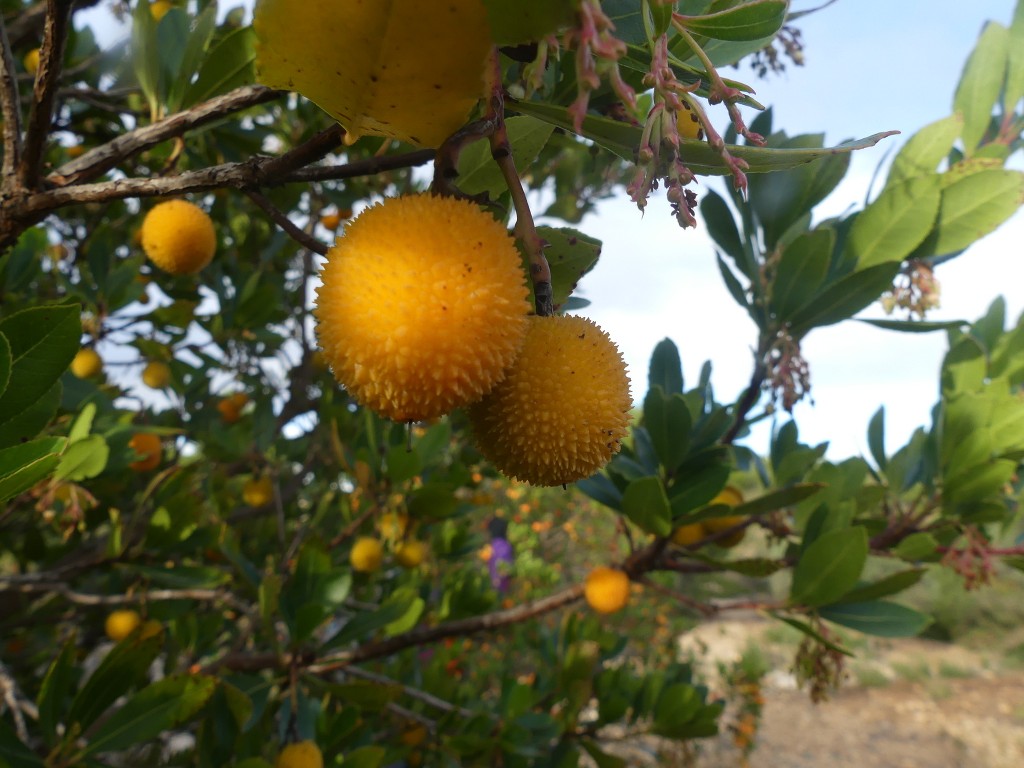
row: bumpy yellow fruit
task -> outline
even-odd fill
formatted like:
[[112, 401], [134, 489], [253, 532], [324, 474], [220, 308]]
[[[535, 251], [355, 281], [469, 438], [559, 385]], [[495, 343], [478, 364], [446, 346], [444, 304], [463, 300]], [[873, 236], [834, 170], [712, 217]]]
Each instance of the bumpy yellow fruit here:
[[25, 54], [22, 61], [24, 67], [27, 72], [34, 75], [38, 69], [40, 61], [40, 48], [34, 48]]
[[170, 200], [156, 205], [145, 217], [142, 227], [142, 246], [149, 259], [163, 271], [176, 275], [195, 274], [209, 264], [216, 250], [217, 238], [211, 218], [198, 206], [183, 200]]
[[537, 485], [563, 485], [592, 475], [607, 463], [620, 448], [628, 426], [631, 401], [625, 364], [616, 346], [601, 328], [587, 318], [571, 316], [531, 317], [524, 347], [503, 382], [490, 394], [469, 409], [470, 419], [481, 453], [506, 475]]
[[142, 622], [141, 616], [136, 611], [128, 609], [114, 611], [107, 616], [105, 623], [105, 631], [108, 637], [115, 642], [120, 642], [139, 626]]
[[319, 344], [338, 381], [362, 404], [395, 421], [430, 420], [480, 399], [500, 381], [517, 354], [525, 334], [529, 307], [520, 256], [506, 228], [469, 201], [426, 195], [392, 198], [359, 214], [328, 254], [315, 304]]
[[620, 570], [601, 566], [594, 569], [588, 575], [585, 582], [584, 591], [585, 599], [592, 609], [602, 614], [608, 614], [616, 612], [622, 609], [628, 601], [630, 592], [630, 580], [627, 574]]
[[685, 547], [694, 545], [704, 539], [705, 533], [704, 528], [700, 522], [680, 526], [673, 531], [671, 539], [674, 544]]
[[350, 555], [350, 563], [355, 572], [370, 573], [377, 571], [380, 567], [383, 559], [383, 548], [380, 541], [371, 537], [360, 537], [354, 543]]
[[257, 508], [267, 505], [273, 498], [273, 486], [270, 477], [264, 475], [257, 479], [249, 479], [243, 486], [242, 492], [243, 502], [252, 507]]
[[[740, 524], [745, 518], [741, 515], [731, 515], [729, 516], [707, 519], [702, 522], [703, 528], [708, 535], [719, 533]], [[743, 497], [739, 490], [731, 486], [726, 486], [709, 504], [723, 504], [733, 507], [743, 503]], [[713, 543], [725, 548], [731, 548], [740, 543], [745, 536], [746, 528], [741, 528], [717, 540]]]
[[152, 361], [146, 365], [143, 371], [142, 376], [143, 383], [147, 386], [154, 389], [161, 389], [165, 387], [170, 383], [171, 373], [169, 366], [165, 363], [160, 361]]
[[100, 356], [94, 349], [88, 348], [84, 349], [80, 349], [72, 361], [70, 368], [73, 375], [81, 379], [86, 379], [98, 376], [102, 370], [102, 360]]
[[418, 567], [426, 559], [429, 549], [426, 543], [418, 540], [409, 540], [401, 543], [395, 550], [395, 559], [403, 568], [412, 569]]
[[323, 756], [318, 746], [313, 741], [303, 741], [285, 746], [275, 760], [274, 768], [323, 768]]
[[683, 108], [676, 113], [677, 131], [680, 137], [688, 139], [695, 139], [700, 140], [704, 138], [704, 130], [696, 113], [689, 104], [684, 101]]
[[491, 41], [484, 2], [477, 0], [390, 0], [381, 3], [362, 0], [262, 0], [257, 5], [253, 25], [257, 37], [256, 62], [258, 80], [271, 87], [297, 91], [333, 116], [347, 129], [349, 142], [367, 134], [387, 136], [423, 146], [435, 147], [466, 122], [484, 90], [483, 75]]

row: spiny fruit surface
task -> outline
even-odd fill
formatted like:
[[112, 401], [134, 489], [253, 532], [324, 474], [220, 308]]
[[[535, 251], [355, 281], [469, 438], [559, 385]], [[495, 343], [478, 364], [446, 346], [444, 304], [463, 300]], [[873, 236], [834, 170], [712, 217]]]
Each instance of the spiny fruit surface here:
[[269, 476], [264, 475], [258, 478], [251, 478], [243, 485], [242, 494], [244, 503], [252, 507], [257, 508], [264, 506], [272, 501], [273, 495], [273, 487], [272, 482]]
[[141, 617], [136, 611], [128, 609], [112, 611], [107, 617], [105, 623], [105, 631], [108, 637], [115, 642], [119, 642], [125, 638], [141, 624]]
[[371, 573], [376, 571], [380, 568], [383, 558], [383, 548], [381, 542], [375, 538], [369, 537], [360, 537], [354, 543], [350, 555], [350, 564], [354, 570], [364, 573]]
[[320, 106], [347, 129], [349, 143], [363, 135], [382, 135], [434, 148], [465, 123], [484, 90], [483, 74], [491, 43], [485, 7], [481, 0], [391, 0], [382, 3], [357, 0], [263, 0], [257, 5], [253, 26], [257, 36], [256, 61], [258, 79], [267, 86], [296, 91]]
[[630, 580], [627, 574], [620, 570], [601, 566], [593, 569], [587, 576], [584, 587], [585, 599], [592, 609], [602, 614], [608, 614], [616, 612], [622, 609], [628, 601], [630, 592]]
[[144, 384], [149, 387], [155, 389], [161, 389], [165, 387], [170, 383], [171, 373], [169, 366], [165, 363], [160, 361], [152, 361], [146, 365], [142, 373], [142, 379]]
[[520, 255], [505, 227], [471, 202], [429, 195], [416, 195], [389, 199], [359, 214], [328, 254], [316, 300], [317, 333], [320, 346], [338, 381], [361, 403], [395, 422], [429, 420], [480, 399], [504, 376], [523, 342], [529, 305]]
[[566, 484], [588, 477], [605, 465], [620, 448], [627, 430], [631, 401], [625, 364], [615, 344], [603, 330], [589, 319], [573, 316], [531, 317], [523, 348], [504, 380], [487, 396], [470, 408], [469, 416], [481, 453], [506, 475], [537, 485], [552, 486]]
[[160, 464], [162, 448], [160, 438], [152, 433], [136, 433], [129, 441], [128, 446], [142, 457], [129, 463], [129, 467], [138, 472], [148, 471], [154, 469]]
[[307, 740], [291, 744], [284, 747], [275, 760], [274, 768], [323, 768], [323, 759], [321, 751], [316, 743]]
[[216, 232], [211, 219], [200, 207], [183, 200], [170, 200], [158, 204], [150, 210], [144, 219], [141, 232], [142, 246], [148, 258], [163, 271], [175, 275], [195, 274], [209, 264], [216, 250], [217, 242]]
[[70, 368], [72, 374], [78, 378], [83, 379], [93, 378], [101, 373], [102, 369], [102, 360], [100, 356], [94, 349], [87, 348], [85, 349], [80, 349], [73, 359]]

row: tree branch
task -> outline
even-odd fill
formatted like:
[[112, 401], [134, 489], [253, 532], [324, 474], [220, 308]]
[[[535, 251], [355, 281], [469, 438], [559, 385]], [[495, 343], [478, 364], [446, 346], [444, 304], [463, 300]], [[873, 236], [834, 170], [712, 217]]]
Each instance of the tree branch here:
[[251, 189], [245, 189], [244, 193], [290, 236], [305, 248], [320, 255], [326, 255], [328, 251], [328, 246], [306, 232], [295, 224], [267, 198], [258, 191]]
[[38, 182], [43, 150], [52, 125], [54, 104], [62, 65], [71, 11], [71, 0], [47, 0], [47, 13], [44, 25], [43, 41], [40, 50], [40, 60], [27, 122], [23, 149], [18, 168], [18, 182], [26, 189], [34, 189]]
[[102, 145], [94, 148], [50, 173], [46, 180], [60, 186], [76, 184], [93, 179], [127, 159], [168, 139], [180, 136], [188, 131], [245, 109], [280, 98], [286, 92], [274, 90], [260, 85], [249, 85], [238, 88], [156, 122], [125, 133]]
[[10, 582], [4, 577], [0, 577], [0, 592], [5, 591], [34, 594], [38, 593], [58, 595], [75, 605], [98, 606], [129, 605], [174, 600], [220, 601], [236, 609], [243, 611], [248, 610], [248, 606], [229, 592], [215, 589], [169, 589], [141, 591], [130, 594], [102, 595], [76, 592], [66, 584], [58, 582]]
[[22, 118], [13, 56], [5, 24], [0, 17], [0, 112], [3, 118], [3, 160], [0, 172], [0, 194], [8, 195], [16, 188], [16, 169], [21, 156], [21, 142]]

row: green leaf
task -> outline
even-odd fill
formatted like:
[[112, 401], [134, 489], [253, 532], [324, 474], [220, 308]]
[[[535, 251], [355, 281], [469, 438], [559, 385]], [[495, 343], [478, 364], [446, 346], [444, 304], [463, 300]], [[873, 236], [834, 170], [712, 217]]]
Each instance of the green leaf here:
[[190, 85], [183, 98], [183, 106], [195, 104], [254, 81], [255, 35], [250, 25], [230, 32], [211, 50], [200, 70], [197, 79]]
[[97, 410], [97, 405], [91, 402], [86, 404], [76, 418], [69, 432], [69, 442], [72, 443], [83, 439], [89, 435]]
[[[730, 154], [743, 160], [748, 164], [747, 173], [761, 173], [788, 169], [828, 156], [846, 153], [870, 147], [893, 133], [883, 132], [861, 139], [841, 143], [835, 147], [790, 149], [780, 149], [741, 145], [727, 145]], [[633, 162], [636, 148], [640, 146], [643, 129], [628, 123], [589, 114], [584, 120], [582, 134], [599, 145], [629, 162]], [[696, 174], [711, 175], [728, 175], [732, 172], [715, 149], [703, 141], [683, 140], [681, 144], [684, 163]], [[537, 118], [574, 133], [573, 120], [566, 107], [537, 101], [514, 101], [509, 99], [509, 108]]]
[[849, 318], [876, 300], [883, 292], [889, 288], [900, 267], [899, 261], [880, 264], [849, 274], [830, 284], [811, 302], [794, 312], [791, 318], [791, 333], [798, 338], [804, 335], [814, 328], [827, 326]]
[[934, 174], [940, 162], [946, 158], [961, 132], [963, 125], [962, 115], [955, 114], [926, 125], [909, 138], [897, 154], [889, 171], [885, 186], [892, 186], [914, 177]]
[[649, 389], [659, 385], [667, 395], [683, 392], [683, 376], [680, 357], [677, 347], [671, 339], [665, 338], [656, 345], [651, 357], [648, 377]]
[[180, 108], [187, 87], [193, 80], [203, 60], [216, 28], [217, 4], [210, 4], [199, 14], [187, 35], [176, 75], [170, 82], [168, 97], [168, 111], [173, 112]]
[[349, 752], [345, 755], [344, 762], [345, 768], [381, 768], [387, 755], [385, 748], [381, 746], [361, 746]]
[[106, 467], [109, 454], [109, 447], [105, 439], [100, 435], [91, 435], [70, 444], [62, 456], [54, 476], [58, 480], [68, 480], [75, 482], [95, 477], [101, 473]]
[[189, 674], [165, 678], [144, 688], [129, 699], [91, 734], [83, 755], [123, 750], [131, 746], [154, 738], [163, 732], [178, 726], [190, 719], [201, 709], [213, 694], [217, 685], [216, 678], [206, 675], [193, 675]]
[[764, 514], [791, 506], [813, 496], [827, 486], [821, 483], [803, 483], [793, 485], [766, 493], [756, 498], [734, 507], [731, 514], [750, 516]]
[[1015, 106], [1024, 94], [1024, 4], [1018, 2], [1016, 6], [1013, 19], [1010, 26], [1007, 44], [1008, 56], [1008, 63], [1005, 83], [1003, 93], [1003, 114], [1013, 114]]
[[574, 0], [483, 0], [493, 41], [500, 46], [515, 45], [532, 41], [537, 41], [574, 23], [576, 5]]
[[825, 647], [835, 652], [852, 657], [852, 653], [841, 646], [825, 638], [812, 627], [804, 622], [790, 617], [777, 614], [773, 614], [777, 618], [807, 636], [813, 639]]
[[673, 472], [686, 456], [689, 443], [689, 434], [692, 426], [690, 412], [682, 395], [678, 393], [666, 396], [659, 385], [648, 390], [644, 403], [643, 424], [649, 434], [656, 453], [661, 463], [669, 472]]
[[631, 482], [627, 487], [623, 495], [621, 507], [624, 514], [644, 531], [661, 536], [668, 536], [672, 530], [672, 514], [664, 485], [658, 477], [643, 477]]
[[0, 503], [28, 489], [49, 475], [60, 460], [60, 455], [67, 443], [65, 438], [41, 438], [0, 450]]
[[[0, 398], [0, 446], [9, 445], [35, 436], [53, 414], [48, 407], [54, 399], [54, 388], [63, 372], [67, 369], [78, 350], [81, 331], [79, 304], [68, 304], [30, 308], [0, 319], [0, 331], [9, 343], [11, 366], [8, 386]], [[28, 413], [36, 414], [26, 421]], [[40, 417], [46, 419], [39, 424]]]
[[904, 591], [919, 582], [926, 572], [924, 569], [910, 569], [891, 574], [875, 582], [858, 586], [847, 593], [839, 600], [836, 604], [855, 603], [862, 603], [876, 600], [882, 597]]
[[337, 701], [341, 701], [366, 711], [378, 712], [400, 699], [404, 693], [403, 687], [396, 683], [383, 683], [355, 680], [350, 682], [329, 684], [325, 687]]
[[885, 330], [913, 333], [926, 333], [943, 330], [948, 330], [964, 326], [968, 322], [964, 320], [936, 321], [904, 320], [872, 319], [866, 318], [854, 318], [859, 321]]
[[62, 721], [62, 716], [68, 703], [77, 674], [76, 642], [72, 639], [65, 643], [47, 671], [42, 683], [37, 702], [39, 714], [39, 724], [47, 744], [52, 747], [58, 743], [58, 726]]
[[782, 27], [788, 8], [788, 2], [784, 0], [753, 0], [731, 8], [715, 13], [699, 16], [683, 17], [683, 24], [692, 33], [703, 35], [713, 39], [733, 41], [759, 40], [773, 35]]
[[709, 234], [714, 241], [738, 266], [744, 263], [744, 248], [731, 210], [723, 198], [712, 190], [708, 190], [702, 197], [700, 203], [700, 211], [704, 219]]
[[626, 760], [618, 756], [607, 753], [595, 742], [591, 739], [583, 738], [579, 742], [598, 768], [625, 768], [628, 764]]
[[131, 51], [132, 65], [141, 90], [146, 98], [152, 115], [156, 115], [161, 102], [160, 85], [160, 56], [156, 41], [157, 25], [151, 13], [148, 2], [137, 2], [133, 13], [131, 35]]
[[26, 745], [20, 740], [12, 727], [7, 724], [6, 719], [0, 718], [0, 768], [43, 768], [44, 762]]
[[894, 548], [893, 553], [898, 557], [906, 561], [918, 561], [933, 555], [939, 545], [938, 541], [932, 534], [925, 532], [916, 532], [906, 537]]
[[1009, 52], [1009, 30], [996, 22], [989, 22], [983, 30], [975, 47], [966, 63], [954, 97], [954, 110], [961, 112], [964, 120], [962, 135], [965, 152], [968, 157], [972, 156], [989, 126], [993, 109], [1001, 93]]
[[[492, 201], [508, 190], [500, 168], [493, 158], [489, 141], [476, 141], [460, 153], [457, 166], [458, 176], [455, 182], [462, 192], [469, 195], [487, 193]], [[517, 167], [522, 171], [531, 166], [549, 140], [554, 130], [553, 126], [530, 116], [513, 116], [505, 122], [513, 156]]]
[[83, 733], [120, 697], [145, 678], [146, 672], [163, 647], [163, 633], [145, 638], [137, 631], [113, 647], [79, 690], [73, 700], [65, 721], [69, 729], [79, 725]]
[[10, 345], [6, 337], [0, 332], [0, 396], [2, 396], [8, 384], [10, 378], [12, 363], [12, 357]]
[[422, 520], [437, 519], [448, 517], [455, 513], [458, 504], [451, 486], [445, 483], [432, 482], [409, 493], [407, 497], [407, 508], [411, 517]]
[[[601, 242], [575, 229], [542, 226], [537, 228], [538, 235], [546, 242], [545, 255], [549, 265], [552, 277], [553, 302], [556, 310], [565, 303], [581, 278], [595, 266], [599, 258], [602, 246]], [[531, 285], [530, 290], [530, 300], [532, 305], [534, 299]]]
[[847, 603], [820, 608], [819, 615], [825, 619], [870, 635], [893, 638], [917, 636], [932, 621], [930, 617], [904, 606], [886, 601], [875, 601], [859, 603]]
[[870, 420], [867, 433], [869, 449], [878, 467], [884, 472], [887, 465], [887, 459], [884, 444], [885, 420], [885, 407], [881, 406], [875, 413]]
[[406, 481], [418, 475], [422, 470], [423, 466], [418, 452], [409, 450], [404, 446], [393, 446], [388, 450], [387, 459], [387, 474], [391, 482], [398, 484]]
[[780, 258], [771, 290], [771, 302], [778, 319], [784, 320], [814, 299], [816, 293], [824, 281], [828, 271], [835, 242], [835, 232], [828, 227], [801, 234], [786, 246]]
[[855, 586], [866, 562], [868, 551], [868, 540], [866, 530], [860, 526], [836, 530], [823, 534], [806, 549], [794, 569], [790, 600], [794, 604], [816, 607], [834, 602]]
[[396, 619], [385, 626], [384, 631], [385, 635], [389, 637], [407, 632], [414, 628], [422, 616], [425, 608], [425, 601], [410, 588], [403, 588], [394, 593], [388, 600], [404, 601], [407, 607], [404, 613]]
[[882, 263], [900, 262], [925, 240], [935, 223], [941, 200], [941, 177], [935, 173], [913, 178], [887, 188], [857, 216], [846, 239], [842, 263], [855, 265], [858, 272]]
[[701, 706], [701, 699], [695, 688], [691, 685], [684, 683], [673, 683], [663, 689], [658, 699], [654, 712], [654, 730], [663, 735], [670, 735], [694, 718]]
[[1019, 210], [1024, 200], [1024, 172], [1000, 169], [984, 169], [960, 178], [942, 189], [940, 208], [935, 228], [914, 253], [915, 258], [946, 255], [961, 251], [995, 230]]

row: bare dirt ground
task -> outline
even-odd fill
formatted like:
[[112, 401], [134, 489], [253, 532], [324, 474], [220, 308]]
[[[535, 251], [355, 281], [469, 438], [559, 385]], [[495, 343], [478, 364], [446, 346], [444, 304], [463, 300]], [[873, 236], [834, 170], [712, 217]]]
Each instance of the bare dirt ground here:
[[[824, 704], [814, 705], [788, 670], [795, 644], [772, 636], [769, 624], [755, 620], [711, 623], [682, 639], [682, 649], [702, 647], [710, 657], [704, 670], [714, 677], [717, 661], [731, 662], [754, 643], [773, 667], [764, 680], [765, 710], [755, 749], [746, 765], [756, 768], [1024, 768], [1024, 672], [1005, 667], [998, 653], [924, 640], [861, 641], [842, 687]], [[744, 765], [739, 751], [727, 735], [703, 743], [696, 764], [702, 768], [731, 768]]]
[[[763, 680], [764, 712], [754, 751], [746, 761], [725, 726], [720, 737], [698, 741], [692, 754], [682, 754], [654, 737], [628, 738], [607, 744], [607, 750], [625, 759], [628, 766], [656, 766], [671, 768], [1024, 768], [1024, 670], [1006, 660], [1007, 644], [970, 647], [918, 639], [888, 640], [868, 639], [853, 632], [846, 642], [857, 655], [848, 661], [846, 680], [827, 702], [813, 705], [806, 690], [799, 690], [790, 669], [800, 636], [753, 616], [749, 620], [714, 622], [702, 625], [679, 640], [681, 655], [700, 665], [700, 676], [721, 694], [719, 663], [729, 665], [754, 646], [771, 669]], [[1023, 626], [1004, 639], [1015, 645], [1024, 639]], [[727, 709], [722, 721], [726, 726], [733, 714]]]

